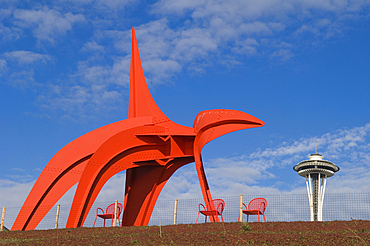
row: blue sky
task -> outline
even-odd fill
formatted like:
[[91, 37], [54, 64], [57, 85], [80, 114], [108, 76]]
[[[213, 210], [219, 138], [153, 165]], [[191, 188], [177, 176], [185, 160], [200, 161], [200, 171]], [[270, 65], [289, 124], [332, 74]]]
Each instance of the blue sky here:
[[[292, 170], [293, 166], [314, 152], [314, 143], [318, 141], [318, 152], [342, 169], [328, 181], [327, 192], [368, 192], [370, 188], [370, 11], [370, 1], [323, 0], [255, 1], [236, 0], [228, 1], [213, 1], [209, 0], [185, 1], [88, 0], [26, 1], [9, 1], [0, 2], [0, 141], [0, 206], [21, 206], [36, 179], [52, 156], [71, 140], [99, 127], [128, 117], [128, 89], [130, 62], [131, 28], [135, 27], [145, 75], [153, 97], [165, 114], [175, 122], [191, 127], [197, 114], [203, 110], [220, 108], [242, 110], [264, 121], [265, 127], [235, 132], [212, 141], [202, 150], [205, 168], [213, 197], [249, 194], [304, 193], [305, 181]], [[201, 197], [194, 164], [189, 164], [178, 171], [169, 181], [159, 199], [189, 198]], [[122, 199], [124, 186], [124, 174], [118, 174], [107, 183], [98, 199], [104, 201]], [[73, 189], [64, 199], [64, 203], [71, 203]]]

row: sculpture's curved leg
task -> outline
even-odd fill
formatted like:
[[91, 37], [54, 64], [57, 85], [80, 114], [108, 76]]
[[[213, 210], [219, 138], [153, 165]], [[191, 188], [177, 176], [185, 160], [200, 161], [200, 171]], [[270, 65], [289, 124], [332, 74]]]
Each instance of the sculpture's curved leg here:
[[162, 172], [163, 167], [149, 166], [145, 166], [147, 167], [133, 168], [126, 171], [126, 182], [125, 191], [124, 206], [122, 218], [122, 226], [131, 226], [133, 225], [140, 226], [142, 223], [144, 215], [143, 214], [146, 210], [149, 197], [153, 187], [153, 181], [156, 182], [157, 181], [156, 177]]
[[135, 169], [139, 167], [133, 168], [137, 165], [133, 161], [137, 155], [143, 155], [147, 154], [158, 155], [160, 151], [157, 148], [157, 146], [149, 146], [153, 149], [148, 149], [148, 145], [131, 149], [126, 150], [110, 160], [97, 171], [98, 173], [97, 175], [89, 179], [88, 180], [88, 176], [82, 177], [87, 179], [85, 180], [90, 182], [91, 186], [87, 185], [88, 182], [82, 182], [81, 180], [81, 185], [77, 188], [76, 193], [66, 227], [68, 228], [73, 227], [78, 227], [82, 226], [94, 202], [104, 185], [111, 177], [120, 172], [131, 168]]
[[[88, 207], [91, 207], [92, 204], [100, 190], [98, 187], [102, 187], [107, 180], [112, 176], [108, 177], [105, 173], [109, 174], [114, 169], [112, 165], [120, 171], [128, 169], [136, 166], [132, 161], [124, 160], [125, 157], [129, 156], [134, 159], [136, 156], [140, 157], [140, 148], [144, 148], [144, 152], [150, 146], [157, 149], [164, 145], [163, 140], [157, 136], [135, 136], [142, 132], [163, 133], [165, 128], [153, 126], [141, 126], [129, 129], [116, 134], [102, 144], [88, 162], [80, 179], [72, 205], [70, 214], [67, 223], [67, 227], [76, 227], [81, 226]], [[150, 154], [153, 156], [164, 157], [163, 151], [153, 150], [157, 152]]]
[[31, 230], [36, 228], [39, 223], [61, 197], [74, 185], [78, 182], [85, 167], [87, 162], [94, 152], [98, 149], [100, 145], [113, 135], [125, 128], [152, 123], [152, 117], [139, 117], [113, 123], [97, 129], [86, 134], [76, 139], [68, 144], [55, 154], [43, 170], [33, 187], [22, 207], [12, 227], [12, 230]]
[[[207, 207], [209, 203], [212, 199], [211, 193], [209, 187], [206, 177], [202, 161], [200, 153], [197, 153], [195, 150], [194, 156], [196, 169], [200, 185], [202, 193], [206, 205]], [[218, 216], [209, 216], [211, 222], [219, 222], [219, 220]], [[213, 208], [206, 208], [209, 209], [215, 209]]]
[[176, 170], [186, 164], [193, 162], [194, 160], [192, 156], [174, 160], [172, 159], [169, 160], [161, 166], [150, 166], [133, 168], [126, 171], [126, 180], [124, 208], [123, 212], [122, 223], [123, 226], [141, 226], [148, 225], [150, 218], [156, 202], [161, 191], [168, 180]]
[[[214, 110], [209, 110], [200, 112], [195, 119], [193, 126], [197, 135], [194, 141], [194, 157], [198, 176], [205, 204], [208, 204], [212, 199], [209, 187], [207, 182], [203, 165], [201, 158], [201, 151], [205, 144], [206, 144], [214, 139], [226, 134], [234, 131], [256, 127], [260, 127], [264, 125], [264, 122], [255, 117], [240, 111], [234, 110], [225, 110], [218, 109]], [[219, 218], [216, 216], [209, 216], [212, 222], [216, 221], [219, 222]]]
[[[122, 152], [118, 157], [113, 159], [119, 159], [117, 160], [111, 160], [100, 170], [98, 175], [94, 178], [92, 186], [87, 189], [83, 194], [87, 193], [86, 199], [81, 199], [81, 196], [78, 196], [77, 191], [72, 205], [69, 217], [67, 223], [66, 228], [74, 227], [78, 227], [83, 226], [85, 220], [93, 204], [101, 190], [107, 181], [112, 177], [118, 173], [133, 167], [132, 160], [136, 154], [143, 152], [147, 152], [147, 148], [142, 151], [136, 148], [136, 153], [133, 153], [129, 150]], [[85, 187], [83, 182], [80, 188]], [[80, 191], [79, 194], [82, 194]]]
[[[13, 225], [12, 230], [31, 230], [35, 229], [40, 222], [55, 204], [71, 187], [77, 183], [84, 168], [88, 160], [92, 156], [90, 155], [73, 164], [68, 168], [62, 172], [53, 180], [49, 180], [50, 186], [42, 186], [42, 181], [51, 176], [50, 173], [50, 169], [45, 171], [45, 169], [40, 177], [35, 184], [33, 189], [39, 189], [36, 191], [43, 191], [39, 193], [31, 192], [29, 198], [24, 204]], [[31, 203], [36, 205], [32, 206], [26, 206]], [[43, 190], [40, 189], [41, 186]], [[36, 194], [38, 196], [36, 199]]]

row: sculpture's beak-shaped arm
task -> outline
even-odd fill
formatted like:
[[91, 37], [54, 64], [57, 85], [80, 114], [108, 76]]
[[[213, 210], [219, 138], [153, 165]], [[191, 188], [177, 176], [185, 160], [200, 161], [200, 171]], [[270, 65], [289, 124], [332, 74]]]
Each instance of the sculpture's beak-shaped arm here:
[[[207, 181], [201, 157], [201, 150], [207, 143], [221, 136], [234, 131], [251, 128], [264, 126], [264, 122], [257, 118], [241, 111], [233, 110], [218, 109], [214, 110], [208, 110], [200, 112], [195, 119], [193, 126], [196, 133], [196, 136], [193, 147], [194, 152], [194, 156], [197, 172], [203, 196], [206, 204], [213, 199], [212, 198]], [[210, 218], [212, 222], [220, 220], [215, 216]]]
[[214, 110], [206, 110], [199, 113], [196, 118], [193, 125], [199, 141], [198, 147], [200, 147], [199, 152], [204, 145], [213, 140], [221, 136], [234, 131], [251, 128], [264, 126], [264, 122], [257, 118], [253, 116], [243, 112], [235, 110], [216, 109]]

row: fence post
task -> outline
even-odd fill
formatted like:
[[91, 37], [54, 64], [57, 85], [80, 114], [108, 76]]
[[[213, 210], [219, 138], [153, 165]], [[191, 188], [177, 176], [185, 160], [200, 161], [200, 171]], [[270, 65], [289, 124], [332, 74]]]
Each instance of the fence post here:
[[5, 216], [5, 207], [3, 207], [2, 213], [1, 226], [0, 231], [3, 231]]
[[58, 204], [57, 209], [56, 218], [55, 225], [55, 229], [59, 228], [58, 227], [59, 214], [60, 208], [60, 204]]
[[240, 215], [239, 213], [240, 222], [244, 221], [243, 220], [243, 210], [242, 212], [243, 208], [243, 196], [241, 193], [240, 198]]
[[114, 215], [114, 219], [113, 226], [116, 227], [117, 217], [117, 210], [118, 202], [119, 201], [115, 200], [115, 204]]
[[176, 225], [177, 213], [177, 204], [178, 200], [176, 199], [175, 198], [174, 212], [174, 225]]

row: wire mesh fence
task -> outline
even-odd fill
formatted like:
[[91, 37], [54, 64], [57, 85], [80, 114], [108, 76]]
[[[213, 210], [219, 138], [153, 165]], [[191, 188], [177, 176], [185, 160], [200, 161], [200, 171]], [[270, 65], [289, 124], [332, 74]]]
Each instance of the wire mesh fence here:
[[[264, 197], [267, 201], [267, 207], [265, 213], [266, 221], [310, 221], [310, 211], [308, 198], [307, 194], [280, 194], [278, 195], [243, 195], [243, 203], [248, 204], [251, 199], [258, 197]], [[323, 221], [359, 219], [364, 220], [370, 220], [370, 193], [330, 193], [325, 195], [323, 207]], [[193, 199], [180, 199], [177, 201], [176, 218], [176, 224], [190, 224], [195, 223], [199, 209], [199, 204], [204, 203], [203, 198], [195, 198]], [[158, 200], [153, 210], [149, 225], [169, 225], [174, 224], [175, 204], [175, 200]], [[240, 209], [240, 196], [231, 196], [227, 197], [213, 197], [225, 200], [226, 205], [223, 214], [224, 222], [234, 222], [238, 220]], [[56, 204], [46, 215], [41, 221], [36, 228], [40, 230], [55, 228], [57, 209]], [[95, 221], [98, 206], [104, 209], [109, 205], [115, 202], [113, 200], [108, 202], [95, 202], [89, 212], [84, 223], [83, 227], [92, 227]], [[20, 210], [20, 207], [8, 207], [6, 211], [4, 219], [4, 226], [10, 229], [12, 226]], [[70, 211], [71, 204], [60, 204], [58, 224], [58, 228], [65, 228]], [[95, 226], [99, 227], [103, 226], [103, 219], [97, 219]], [[250, 216], [248, 221], [253, 222], [258, 221], [257, 216]], [[200, 215], [198, 223], [204, 223], [205, 216]], [[111, 221], [107, 221], [105, 226], [111, 226]], [[243, 221], [246, 221], [246, 216], [244, 215]], [[117, 202], [123, 203], [121, 200]], [[122, 219], [122, 213], [120, 218]]]

